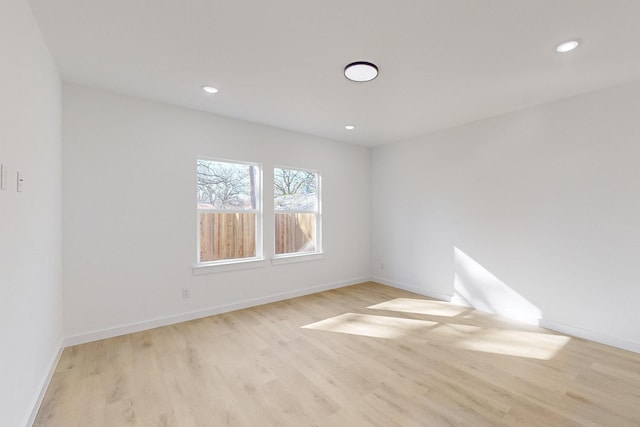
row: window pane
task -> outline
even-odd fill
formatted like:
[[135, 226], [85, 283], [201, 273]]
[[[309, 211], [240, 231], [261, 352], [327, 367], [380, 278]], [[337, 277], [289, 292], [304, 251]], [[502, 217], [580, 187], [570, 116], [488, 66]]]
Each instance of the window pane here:
[[257, 167], [253, 165], [205, 160], [198, 160], [197, 167], [197, 198], [198, 208], [208, 208], [236, 210], [256, 209]]
[[200, 213], [200, 262], [256, 257], [256, 213]]
[[316, 211], [318, 207], [317, 180], [317, 174], [313, 172], [289, 169], [274, 168], [274, 206], [276, 210], [295, 210]]
[[280, 254], [306, 252], [314, 252], [316, 249], [316, 213], [275, 213], [275, 253]]

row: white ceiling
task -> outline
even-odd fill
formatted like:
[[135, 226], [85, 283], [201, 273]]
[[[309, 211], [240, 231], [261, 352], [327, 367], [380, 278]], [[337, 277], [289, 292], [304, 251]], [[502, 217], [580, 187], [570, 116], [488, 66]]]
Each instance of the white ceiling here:
[[[623, 83], [640, 78], [640, 0], [253, 0], [29, 0], [64, 81], [81, 84], [339, 140], [371, 146], [392, 142], [505, 112]], [[367, 83], [353, 83], [343, 77], [343, 66], [355, 60], [374, 61], [380, 68], [379, 78]], [[582, 38], [583, 44], [573, 52], [562, 55], [555, 52], [555, 45], [572, 38]], [[207, 95], [200, 89], [205, 83], [221, 89], [217, 95]], [[345, 131], [345, 124], [356, 124], [357, 130]]]

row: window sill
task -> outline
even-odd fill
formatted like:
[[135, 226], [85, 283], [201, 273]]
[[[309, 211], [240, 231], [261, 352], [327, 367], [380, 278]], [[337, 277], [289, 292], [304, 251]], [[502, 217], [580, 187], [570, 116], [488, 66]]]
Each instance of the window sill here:
[[324, 253], [318, 252], [313, 252], [315, 253], [284, 255], [275, 257], [271, 259], [271, 265], [279, 265], [292, 263], [305, 262], [320, 260], [324, 259]]
[[232, 261], [216, 264], [199, 264], [193, 266], [193, 275], [201, 275], [222, 272], [264, 267], [268, 265], [268, 260], [262, 259], [252, 259], [248, 260]]

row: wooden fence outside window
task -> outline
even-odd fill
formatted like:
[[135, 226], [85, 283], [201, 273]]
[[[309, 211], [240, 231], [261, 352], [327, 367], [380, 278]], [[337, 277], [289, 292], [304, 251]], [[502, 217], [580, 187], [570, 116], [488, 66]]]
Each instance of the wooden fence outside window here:
[[[200, 218], [200, 262], [256, 257], [256, 213], [201, 213]], [[280, 213], [275, 215], [275, 253], [279, 254], [315, 251], [316, 231], [316, 218], [314, 213]]]

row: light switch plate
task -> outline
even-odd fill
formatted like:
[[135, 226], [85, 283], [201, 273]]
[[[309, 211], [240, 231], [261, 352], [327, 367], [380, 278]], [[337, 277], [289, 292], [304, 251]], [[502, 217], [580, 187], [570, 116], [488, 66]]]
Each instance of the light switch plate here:
[[18, 171], [17, 174], [17, 192], [22, 192], [23, 179], [22, 176], [21, 172]]
[[7, 168], [4, 164], [0, 164], [0, 190], [6, 190], [7, 182]]

